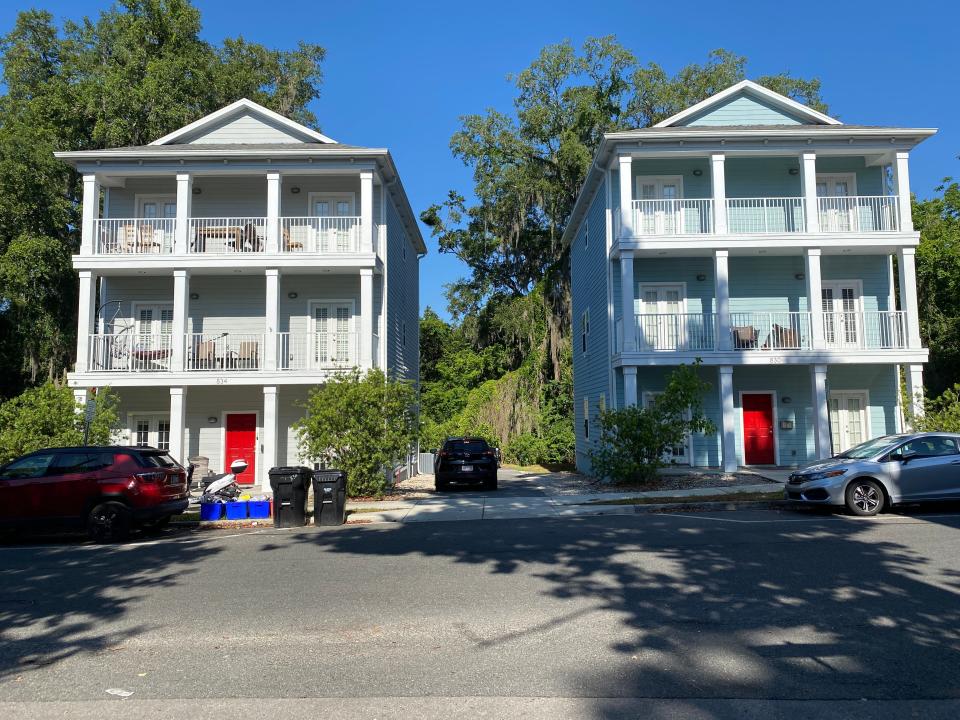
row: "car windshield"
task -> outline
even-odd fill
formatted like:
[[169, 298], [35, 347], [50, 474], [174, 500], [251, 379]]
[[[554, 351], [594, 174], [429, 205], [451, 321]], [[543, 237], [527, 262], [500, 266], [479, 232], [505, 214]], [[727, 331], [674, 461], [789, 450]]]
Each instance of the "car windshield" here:
[[854, 447], [834, 457], [840, 459], [866, 459], [883, 453], [887, 451], [903, 439], [901, 436], [885, 436], [870, 440]]
[[486, 451], [490, 448], [484, 439], [464, 439], [462, 440], [448, 441], [445, 445], [445, 450], [449, 452], [482, 452]]

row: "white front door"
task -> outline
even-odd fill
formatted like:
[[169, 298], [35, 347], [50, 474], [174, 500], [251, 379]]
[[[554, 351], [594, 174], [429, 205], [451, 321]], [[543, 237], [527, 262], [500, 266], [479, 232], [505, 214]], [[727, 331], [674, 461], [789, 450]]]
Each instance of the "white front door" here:
[[850, 198], [856, 194], [855, 184], [856, 178], [854, 174], [843, 175], [818, 175], [816, 185], [820, 215], [820, 225], [822, 231], [831, 232], [848, 232], [856, 229], [856, 209], [854, 203]]
[[131, 427], [133, 445], [154, 447], [163, 450], [170, 450], [170, 425], [169, 414], [138, 414], [131, 417]]
[[138, 223], [139, 241], [141, 245], [141, 251], [154, 252], [160, 251], [169, 252], [172, 248], [174, 232], [174, 221], [176, 217], [176, 197], [172, 195], [150, 195], [137, 198], [137, 218], [152, 222]]
[[156, 304], [136, 304], [135, 309], [135, 321], [136, 347], [143, 350], [158, 349], [169, 349], [173, 315], [173, 305], [166, 303]]
[[319, 252], [347, 252], [355, 249], [353, 241], [356, 233], [352, 219], [355, 215], [353, 196], [348, 194], [311, 194], [311, 215], [317, 218], [317, 244]]
[[683, 318], [684, 293], [682, 285], [648, 285], [640, 284], [638, 294], [641, 300], [640, 315], [639, 319], [643, 349], [664, 350], [675, 350], [687, 344]]
[[844, 281], [822, 283], [822, 306], [825, 343], [832, 348], [861, 348], [863, 343], [863, 330], [860, 309], [860, 292], [859, 283]]
[[833, 454], [837, 454], [866, 441], [870, 437], [867, 413], [867, 397], [865, 391], [836, 391], [829, 394], [829, 408], [832, 448]]
[[640, 201], [635, 223], [635, 231], [640, 234], [675, 234], [683, 228], [679, 201], [682, 196], [682, 180], [677, 177], [637, 177], [636, 197]]
[[357, 364], [356, 345], [353, 330], [352, 306], [348, 303], [319, 303], [314, 305], [312, 314], [314, 347], [313, 355], [314, 363], [317, 367], [338, 366], [348, 366]]

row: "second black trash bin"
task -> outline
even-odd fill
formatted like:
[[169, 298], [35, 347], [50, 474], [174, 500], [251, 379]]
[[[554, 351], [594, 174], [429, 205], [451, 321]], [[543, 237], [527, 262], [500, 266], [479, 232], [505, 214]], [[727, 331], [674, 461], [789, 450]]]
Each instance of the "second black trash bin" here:
[[346, 515], [345, 509], [346, 497], [346, 473], [340, 470], [333, 469], [313, 471], [314, 510], [314, 524], [320, 526], [340, 525], [345, 523]]
[[273, 514], [275, 527], [300, 527], [306, 524], [307, 491], [309, 487], [312, 472], [310, 468], [299, 466], [291, 467], [275, 467], [270, 469], [269, 476], [273, 497]]

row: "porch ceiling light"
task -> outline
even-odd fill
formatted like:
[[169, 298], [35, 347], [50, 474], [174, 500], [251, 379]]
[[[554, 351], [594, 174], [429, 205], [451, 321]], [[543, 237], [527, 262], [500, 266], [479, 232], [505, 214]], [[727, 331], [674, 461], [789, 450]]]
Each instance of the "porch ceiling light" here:
[[212, 424], [216, 424], [219, 420], [214, 416], [209, 416], [208, 419], [208, 423]]
[[798, 280], [804, 280], [806, 275], [802, 272], [798, 273], [796, 273], [794, 277]]
[[189, 296], [191, 300], [198, 300], [199, 298], [199, 294], [194, 292], [191, 292]]
[[706, 275], [702, 273], [701, 273], [696, 276], [697, 280], [702, 282], [706, 280]]
[[703, 172], [701, 169], [697, 168], [692, 171], [692, 174], [697, 177], [698, 177], [702, 176]]
[[788, 173], [793, 176], [795, 176], [799, 174], [799, 168], [788, 168]]
[[298, 297], [298, 293], [296, 292], [289, 292], [288, 294], [288, 298], [291, 299], [295, 299]]
[[198, 195], [202, 193], [202, 188], [198, 187], [193, 187], [192, 190], [192, 194], [194, 195]]
[[301, 190], [299, 186], [292, 186], [291, 189], [291, 194], [299, 194]]

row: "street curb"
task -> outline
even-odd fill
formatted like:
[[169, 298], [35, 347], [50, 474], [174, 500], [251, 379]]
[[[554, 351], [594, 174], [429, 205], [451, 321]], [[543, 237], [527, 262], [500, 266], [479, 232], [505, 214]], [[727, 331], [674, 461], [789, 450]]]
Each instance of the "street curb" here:
[[692, 502], [653, 504], [637, 504], [633, 505], [635, 513], [639, 514], [675, 511], [696, 511], [700, 510], [719, 511], [730, 511], [754, 509], [784, 509], [792, 506], [784, 500], [770, 500], [768, 501], [716, 501], [696, 503]]

